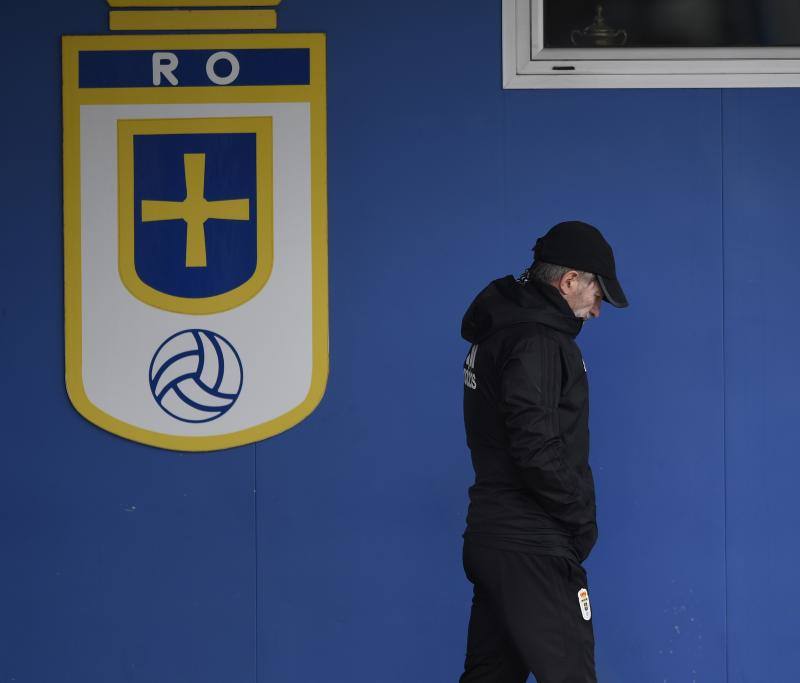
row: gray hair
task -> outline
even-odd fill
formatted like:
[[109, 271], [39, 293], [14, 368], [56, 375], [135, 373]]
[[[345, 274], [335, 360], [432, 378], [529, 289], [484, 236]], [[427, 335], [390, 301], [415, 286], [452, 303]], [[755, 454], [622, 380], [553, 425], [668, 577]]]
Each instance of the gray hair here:
[[593, 274], [567, 267], [540, 261], [535, 261], [530, 267], [523, 272], [519, 279], [522, 284], [526, 284], [532, 280], [552, 285], [560, 281], [564, 274], [572, 270], [576, 270], [582, 278], [593, 277]]

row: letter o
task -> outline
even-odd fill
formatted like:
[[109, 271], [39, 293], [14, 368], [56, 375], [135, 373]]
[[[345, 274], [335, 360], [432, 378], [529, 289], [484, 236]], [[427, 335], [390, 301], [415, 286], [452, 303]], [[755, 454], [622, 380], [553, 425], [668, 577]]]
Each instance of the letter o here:
[[[221, 85], [227, 85], [235, 81], [239, 74], [240, 66], [237, 58], [232, 53], [225, 51], [220, 51], [211, 55], [207, 61], [206, 66], [206, 72], [208, 77], [214, 84]], [[231, 71], [229, 75], [222, 77], [215, 72], [215, 67], [218, 61], [227, 61], [231, 67]]]

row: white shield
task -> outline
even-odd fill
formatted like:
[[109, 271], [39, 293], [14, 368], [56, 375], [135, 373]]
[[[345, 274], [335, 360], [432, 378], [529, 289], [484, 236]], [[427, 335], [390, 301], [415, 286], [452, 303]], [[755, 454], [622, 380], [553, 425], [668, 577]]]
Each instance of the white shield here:
[[[64, 41], [64, 122], [66, 381], [71, 402], [84, 417], [104, 429], [139, 442], [179, 450], [211, 450], [254, 442], [292, 427], [313, 411], [324, 393], [328, 369], [328, 352], [324, 44], [322, 36], [308, 35], [65, 37]], [[137, 66], [156, 64], [155, 54], [172, 54], [186, 63], [186, 75], [176, 69], [177, 82], [144, 83], [129, 75]], [[241, 63], [243, 85], [206, 82], [196, 66], [223, 52]], [[297, 83], [272, 72], [259, 84], [260, 72], [245, 67], [259, 59], [290, 65]], [[303, 84], [298, 66], [306, 50], [307, 82]]]

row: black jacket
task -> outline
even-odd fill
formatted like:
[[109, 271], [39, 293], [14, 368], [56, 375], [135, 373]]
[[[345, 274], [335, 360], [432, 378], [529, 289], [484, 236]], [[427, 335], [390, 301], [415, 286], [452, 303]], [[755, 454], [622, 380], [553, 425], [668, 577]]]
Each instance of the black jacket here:
[[556, 288], [535, 281], [522, 286], [511, 275], [492, 282], [474, 300], [463, 317], [462, 336], [472, 344], [464, 364], [464, 414], [466, 433], [475, 472], [475, 484], [469, 489], [470, 503], [465, 536], [473, 542], [493, 547], [574, 557], [583, 562], [597, 539], [594, 484], [589, 462], [588, 383], [581, 353], [574, 341], [584, 322], [575, 316]]

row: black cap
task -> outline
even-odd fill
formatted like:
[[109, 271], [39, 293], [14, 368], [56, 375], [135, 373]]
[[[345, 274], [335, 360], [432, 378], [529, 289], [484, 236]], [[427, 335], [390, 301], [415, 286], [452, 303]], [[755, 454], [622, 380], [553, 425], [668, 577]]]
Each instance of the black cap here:
[[612, 249], [599, 230], [593, 226], [579, 221], [566, 221], [553, 226], [545, 235], [538, 239], [534, 248], [534, 260], [562, 266], [596, 275], [599, 284], [603, 293], [603, 299], [615, 307], [623, 308], [629, 305], [626, 297], [616, 276], [615, 262]]

